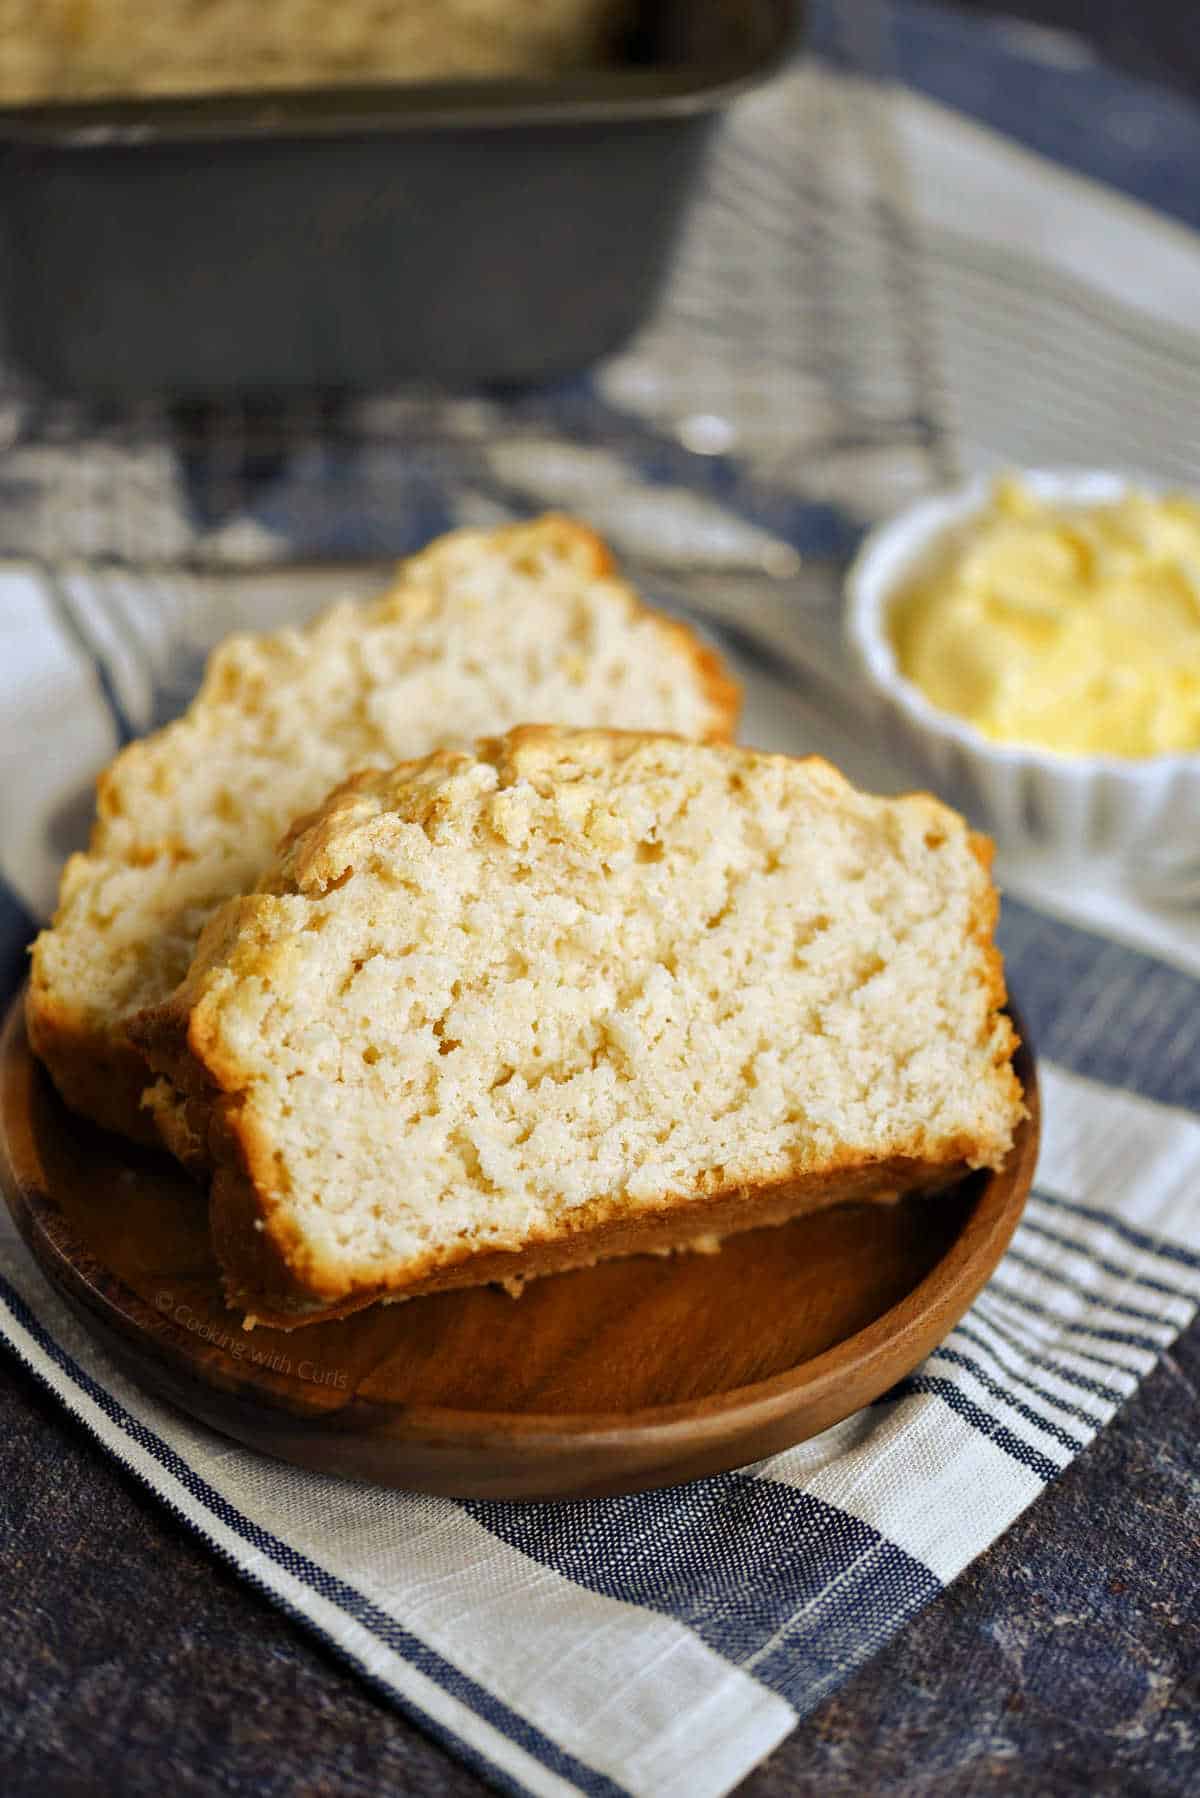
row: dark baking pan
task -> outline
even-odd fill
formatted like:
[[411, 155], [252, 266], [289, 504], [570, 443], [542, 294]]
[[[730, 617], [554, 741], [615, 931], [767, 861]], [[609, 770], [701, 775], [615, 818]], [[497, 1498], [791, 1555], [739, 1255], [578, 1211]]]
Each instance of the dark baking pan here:
[[643, 6], [615, 66], [556, 81], [448, 83], [0, 109], [0, 298], [8, 355], [50, 389], [89, 393], [212, 393], [379, 386], [414, 375], [450, 383], [531, 381], [574, 370], [616, 346], [644, 315], [659, 285], [708, 132], [723, 105], [776, 69], [796, 35], [799, 0], [665, 0]]

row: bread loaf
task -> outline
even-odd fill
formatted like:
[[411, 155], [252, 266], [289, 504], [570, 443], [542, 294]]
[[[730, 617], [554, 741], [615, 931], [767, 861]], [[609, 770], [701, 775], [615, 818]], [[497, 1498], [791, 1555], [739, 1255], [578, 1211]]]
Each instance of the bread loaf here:
[[527, 719], [673, 730], [703, 738], [730, 735], [736, 721], [737, 693], [717, 659], [682, 626], [646, 610], [618, 578], [605, 547], [585, 526], [552, 517], [499, 531], [453, 533], [401, 567], [394, 587], [371, 604], [340, 603], [303, 630], [231, 637], [212, 657], [201, 691], [184, 718], [122, 752], [99, 782], [98, 813], [89, 849], [66, 865], [54, 924], [35, 944], [27, 1010], [30, 1038], [69, 1104], [111, 1129], [156, 1141], [151, 1117], [141, 1106], [147, 1071], [125, 1028], [133, 1013], [165, 999], [186, 973], [202, 927], [216, 905], [254, 887], [286, 826], [356, 768], [385, 765]]
[[283, 1326], [452, 1285], [524, 1278], [621, 1252], [685, 1247], [840, 1199], [889, 1197], [1004, 1161], [1022, 1110], [1000, 960], [992, 941], [996, 902], [985, 841], [929, 796], [884, 800], [859, 794], [829, 765], [655, 735], [537, 728], [352, 779], [292, 831], [256, 893], [231, 901], [210, 920], [180, 991], [136, 1021], [132, 1034], [162, 1078], [156, 1099], [211, 1161], [213, 1234], [232, 1304]]
[[629, 15], [626, 0], [336, 0], [122, 0], [0, 0], [0, 104], [327, 86], [336, 84], [488, 77], [543, 78], [610, 61]]

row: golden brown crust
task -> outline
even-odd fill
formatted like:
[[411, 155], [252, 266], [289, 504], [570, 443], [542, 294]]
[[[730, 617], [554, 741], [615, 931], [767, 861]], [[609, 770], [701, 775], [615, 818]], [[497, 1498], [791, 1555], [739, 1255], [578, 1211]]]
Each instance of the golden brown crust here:
[[677, 621], [660, 617], [656, 620], [660, 633], [691, 659], [715, 716], [714, 721], [701, 740], [716, 743], [733, 741], [737, 731], [742, 701], [741, 687], [729, 674], [717, 652], [701, 640], [685, 625]]
[[123, 1031], [107, 1030], [64, 1005], [38, 978], [36, 961], [26, 997], [26, 1023], [31, 1048], [46, 1067], [66, 1104], [106, 1129], [145, 1144], [157, 1144], [158, 1138], [152, 1118], [142, 1109], [141, 1098], [148, 1074], [144, 1057]]
[[[781, 1224], [805, 1213], [848, 1202], [887, 1203], [907, 1193], [936, 1191], [959, 1180], [970, 1171], [964, 1158], [933, 1162], [901, 1157], [798, 1175], [755, 1187], [735, 1187], [685, 1202], [665, 1194], [656, 1208], [630, 1218], [620, 1197], [595, 1200], [566, 1215], [559, 1230], [516, 1250], [465, 1250], [456, 1260], [428, 1261], [408, 1270], [405, 1281], [364, 1285], [323, 1302], [316, 1269], [303, 1269], [303, 1245], [288, 1236], [264, 1208], [261, 1193], [246, 1172], [228, 1163], [221, 1166], [213, 1182], [210, 1210], [212, 1235], [228, 1302], [250, 1319], [285, 1330], [342, 1318], [383, 1299], [407, 1299], [464, 1286], [512, 1282], [518, 1287], [533, 1279], [629, 1255], [686, 1250], [708, 1239]], [[240, 1141], [243, 1159], [254, 1160], [244, 1139]]]
[[[717, 651], [702, 640], [684, 621], [666, 616], [647, 604], [631, 586], [624, 587], [637, 615], [652, 618], [665, 641], [691, 661], [715, 716], [701, 740], [713, 742], [733, 741], [737, 728], [741, 706], [741, 686], [731, 677]], [[620, 579], [620, 568], [608, 544], [588, 524], [564, 514], [548, 513], [535, 520], [499, 528], [492, 536], [497, 544], [520, 542], [534, 551], [543, 546], [556, 555], [574, 563], [582, 575], [599, 579]], [[411, 560], [417, 565], [425, 554], [438, 555], [439, 544]], [[453, 542], [453, 535], [442, 542]]]
[[[632, 587], [625, 588], [637, 614], [652, 617], [664, 640], [691, 661], [715, 715], [701, 741], [731, 742], [736, 734], [741, 708], [741, 687], [730, 675], [717, 651], [703, 641], [685, 622], [660, 613], [646, 603]], [[619, 578], [619, 566], [608, 544], [588, 525], [564, 514], [550, 513], [534, 521], [500, 528], [494, 535], [498, 543], [522, 539], [536, 549], [543, 543], [552, 551], [576, 563], [582, 573], [597, 578]]]
[[[27, 1012], [30, 1041], [68, 1105], [113, 1131], [141, 1142], [158, 1142], [157, 1118], [168, 1146], [191, 1166], [196, 1162], [191, 1125], [181, 1125], [161, 1099], [151, 1102], [145, 1095], [151, 1076], [144, 1057], [128, 1031], [129, 1019], [103, 1019], [78, 1012], [43, 979], [38, 947], [35, 943]], [[535, 520], [504, 526], [488, 535], [496, 550], [511, 549], [534, 556], [543, 551], [574, 566], [582, 579], [617, 579], [619, 570], [607, 543], [585, 523], [553, 512]], [[741, 691], [725, 669], [719, 656], [685, 625], [648, 607], [631, 587], [625, 588], [634, 615], [651, 618], [667, 644], [689, 661], [711, 708], [712, 718], [703, 741], [729, 741], [737, 728]], [[147, 754], [145, 743], [133, 743], [98, 777], [96, 819], [92, 832], [91, 853], [102, 853], [101, 823], [122, 813], [125, 780], [115, 777], [118, 763], [124, 776]], [[432, 571], [451, 553], [458, 536], [476, 538], [476, 531], [449, 534], [407, 560], [398, 571], [421, 579], [423, 563]], [[293, 825], [289, 839], [311, 821], [311, 816]], [[170, 847], [159, 842], [156, 853]]]
[[[429, 801], [436, 808], [440, 775], [473, 758], [452, 750], [392, 770], [353, 776], [323, 806], [289, 831], [280, 861], [258, 896], [230, 904], [209, 923], [187, 981], [167, 1003], [142, 1015], [133, 1028], [150, 1061], [174, 1084], [163, 1102], [173, 1130], [190, 1159], [207, 1158], [215, 1170], [210, 1210], [213, 1238], [230, 1303], [283, 1328], [347, 1313], [379, 1300], [492, 1281], [518, 1282], [614, 1256], [682, 1248], [698, 1239], [776, 1224], [805, 1211], [851, 1200], [867, 1201], [946, 1184], [964, 1175], [980, 1153], [980, 1143], [964, 1135], [944, 1140], [931, 1155], [923, 1132], [895, 1142], [886, 1161], [848, 1145], [818, 1168], [798, 1162], [783, 1178], [685, 1195], [665, 1194], [634, 1212], [624, 1195], [601, 1197], [568, 1213], [521, 1247], [447, 1251], [406, 1265], [389, 1279], [347, 1286], [344, 1273], [324, 1270], [280, 1203], [275, 1151], [241, 1101], [245, 1075], [219, 1037], [205, 982], [214, 964], [223, 964], [236, 980], [240, 963], [262, 972], [258, 925], [277, 894], [326, 892], [342, 880], [349, 851], [375, 816], [379, 787], [402, 781], [412, 770], [430, 774]], [[536, 785], [552, 765], [561, 767], [565, 738], [573, 757], [615, 763], [656, 737], [637, 732], [564, 732], [552, 726], [527, 725], [477, 745], [477, 756], [493, 763], [505, 784], [527, 779]], [[1015, 1117], [1021, 1114], [1021, 1089], [1009, 1060], [1018, 1040], [1006, 1017], [996, 1018], [1006, 999], [1002, 960], [991, 939], [999, 900], [989, 880], [982, 885], [969, 929], [981, 952], [985, 1004], [983, 1030], [995, 1034], [995, 1066], [1001, 1070]], [[962, 822], [935, 798], [919, 796], [930, 838]], [[842, 775], [818, 756], [803, 764], [836, 795], [850, 788]], [[971, 836], [969, 848], [986, 874], [992, 849], [986, 838]], [[419, 780], [408, 797], [420, 799]]]
[[[529, 520], [522, 520], [498, 527], [489, 536], [497, 547], [516, 544], [535, 551], [544, 546], [557, 556], [575, 563], [581, 574], [599, 579], [617, 574], [617, 563], [609, 545], [590, 525], [567, 514], [551, 511]], [[469, 530], [446, 534], [406, 560], [401, 566], [416, 566], [426, 559], [433, 560], [460, 536], [475, 535]]]
[[993, 1027], [996, 1032], [994, 1063], [997, 1075], [1005, 1080], [1008, 1098], [1019, 1118], [1025, 1115], [1023, 1090], [1012, 1064], [1020, 1039], [1005, 1008], [1008, 998], [1003, 959], [993, 937], [999, 915], [1000, 895], [990, 877], [995, 851], [994, 842], [984, 834], [973, 831], [969, 833], [969, 848], [988, 878], [982, 888], [970, 927], [984, 964], [985, 989], [988, 1003], [984, 1028]]

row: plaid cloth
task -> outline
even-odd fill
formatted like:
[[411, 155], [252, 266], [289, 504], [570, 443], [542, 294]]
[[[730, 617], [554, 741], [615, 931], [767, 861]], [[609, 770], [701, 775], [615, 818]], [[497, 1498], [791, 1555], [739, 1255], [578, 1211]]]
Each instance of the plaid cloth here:
[[[15, 986], [28, 936], [51, 903], [58, 865], [86, 828], [90, 779], [121, 742], [177, 711], [195, 685], [205, 649], [230, 627], [303, 615], [346, 586], [371, 588], [363, 559], [394, 554], [457, 522], [487, 522], [553, 503], [579, 507], [614, 538], [646, 590], [694, 615], [721, 639], [747, 683], [746, 740], [801, 751], [818, 746], [870, 785], [902, 786], [906, 771], [879, 763], [838, 647], [837, 562], [872, 516], [961, 469], [1006, 459], [1103, 463], [1196, 481], [1200, 341], [1190, 329], [1200, 246], [1185, 230], [920, 97], [863, 80], [912, 62], [934, 25], [918, 8], [853, 14], [887, 37], [849, 43], [842, 14], [817, 9], [827, 60], [800, 64], [737, 108], [720, 138], [664, 303], [638, 340], [587, 378], [519, 399], [393, 394], [344, 406], [101, 415], [42, 403], [10, 383], [0, 477], [0, 599], [0, 967]], [[917, 1371], [880, 1401], [809, 1443], [744, 1471], [632, 1498], [550, 1505], [453, 1502], [332, 1481], [254, 1457], [141, 1394], [104, 1358], [44, 1284], [7, 1223], [0, 1225], [0, 1335], [93, 1435], [231, 1564], [505, 1790], [717, 1798], [989, 1544], [1086, 1445], [1195, 1314], [1200, 1283], [1200, 917], [1138, 907], [1121, 889], [1015, 864], [1001, 926], [1011, 983], [1042, 1056], [1046, 1135], [1034, 1194], [1008, 1256], [968, 1315]], [[1052, 53], [1057, 93], [1102, 75], [1052, 41], [1000, 38], [959, 27], [954, 59], [930, 57], [942, 89], [957, 65], [973, 94], [1022, 57], [1036, 95]], [[1049, 147], [1079, 167], [1087, 107], [1063, 105], [1080, 131]], [[353, 572], [275, 565], [320, 557], [354, 559]]]

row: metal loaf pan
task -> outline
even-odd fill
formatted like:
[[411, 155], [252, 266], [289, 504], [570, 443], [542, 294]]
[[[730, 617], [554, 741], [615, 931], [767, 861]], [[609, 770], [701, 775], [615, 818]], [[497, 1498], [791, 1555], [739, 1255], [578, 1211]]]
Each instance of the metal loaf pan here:
[[529, 382], [574, 370], [619, 344], [644, 315], [660, 282], [707, 135], [722, 106], [777, 68], [797, 30], [798, 0], [665, 0], [643, 6], [618, 65], [549, 83], [450, 83], [0, 109], [0, 305], [8, 356], [51, 390], [100, 394], [270, 392], [299, 388], [363, 389], [417, 376], [453, 384]]

